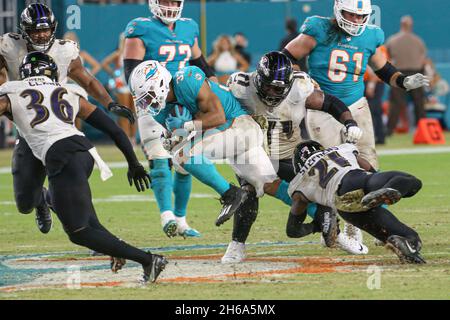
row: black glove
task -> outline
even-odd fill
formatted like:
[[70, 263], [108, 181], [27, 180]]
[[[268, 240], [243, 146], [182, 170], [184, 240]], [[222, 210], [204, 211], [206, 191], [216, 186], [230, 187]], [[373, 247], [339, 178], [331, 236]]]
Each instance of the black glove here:
[[150, 186], [151, 180], [149, 175], [145, 169], [140, 163], [132, 165], [129, 166], [127, 175], [130, 186], [134, 184], [138, 192], [145, 191], [145, 190], [150, 188]]
[[115, 102], [112, 102], [108, 105], [107, 110], [114, 114], [121, 117], [127, 118], [131, 124], [134, 124], [135, 122], [135, 118], [131, 110], [128, 108]]

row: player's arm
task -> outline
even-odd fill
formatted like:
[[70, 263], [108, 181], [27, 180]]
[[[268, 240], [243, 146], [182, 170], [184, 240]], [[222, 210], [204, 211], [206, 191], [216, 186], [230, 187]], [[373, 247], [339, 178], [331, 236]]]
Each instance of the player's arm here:
[[286, 45], [286, 47], [281, 51], [288, 56], [293, 64], [295, 69], [300, 70], [300, 68], [297, 64], [298, 61], [304, 58], [309, 55], [312, 50], [316, 47], [317, 43], [316, 39], [314, 37], [302, 33]]
[[346, 129], [346, 138], [348, 142], [354, 143], [361, 138], [362, 134], [362, 130], [358, 126], [357, 122], [353, 118], [351, 113], [345, 103], [338, 98], [332, 95], [324, 93], [320, 90], [315, 89], [311, 95], [306, 99], [305, 105], [307, 109], [319, 110], [331, 114], [333, 117], [344, 125]]
[[217, 127], [226, 123], [226, 119], [223, 107], [219, 99], [216, 94], [214, 94], [207, 82], [205, 80], [201, 87], [197, 97], [197, 104], [199, 108], [200, 112], [196, 116], [195, 120], [184, 123], [184, 128], [188, 131], [197, 131], [201, 129], [203, 131]]
[[0, 55], [0, 85], [1, 85], [6, 82], [7, 78], [6, 74], [7, 72], [7, 65], [6, 61], [2, 55]]
[[0, 96], [0, 116], [4, 115], [6, 113], [11, 113], [11, 106], [10, 101], [7, 95], [2, 95], [4, 96]]
[[150, 187], [150, 179], [146, 171], [137, 158], [132, 146], [127, 136], [105, 112], [91, 104], [85, 98], [80, 98], [80, 110], [78, 114], [78, 117], [86, 121], [87, 123], [105, 133], [112, 139], [124, 155], [128, 163], [128, 178], [130, 186], [134, 183], [136, 188], [139, 192], [144, 191]]
[[314, 232], [314, 228], [313, 224], [304, 224], [303, 222], [305, 221], [307, 213], [306, 209], [309, 202], [306, 198], [302, 193], [297, 191], [293, 193], [292, 198], [292, 204], [287, 223], [286, 228], [286, 233], [288, 237], [293, 238], [300, 238], [310, 234]]
[[88, 92], [88, 94], [98, 101], [104, 106], [111, 112], [119, 116], [127, 118], [132, 124], [135, 122], [134, 116], [132, 112], [126, 107], [114, 102], [106, 90], [100, 82], [86, 70], [81, 61], [80, 57], [78, 57], [72, 61], [69, 67], [69, 71], [68, 76], [76, 82]]
[[125, 40], [123, 58], [125, 77], [127, 83], [132, 72], [136, 66], [143, 62], [146, 53], [146, 49], [143, 41], [139, 38], [126, 38]]
[[406, 76], [398, 70], [388, 61], [381, 48], [378, 47], [374, 55], [370, 58], [369, 63], [370, 67], [374, 70], [376, 75], [382, 80], [386, 83], [393, 87], [400, 88], [408, 91], [411, 90], [430, 85], [430, 79], [422, 74], [418, 73], [414, 75], [410, 76]]
[[218, 83], [218, 80], [214, 73], [213, 69], [211, 67], [207, 62], [201, 51], [201, 50], [198, 44], [198, 40], [196, 38], [194, 44], [191, 49], [192, 51], [192, 59], [189, 61], [190, 65], [196, 66], [200, 68], [206, 75], [210, 80], [215, 82]]

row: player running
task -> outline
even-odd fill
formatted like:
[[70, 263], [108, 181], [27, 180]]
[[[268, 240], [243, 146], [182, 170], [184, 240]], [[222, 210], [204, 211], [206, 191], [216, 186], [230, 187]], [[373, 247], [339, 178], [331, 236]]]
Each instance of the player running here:
[[70, 240], [74, 243], [111, 256], [111, 267], [113, 272], [117, 272], [125, 263], [126, 258], [140, 263], [144, 270], [143, 280], [154, 282], [168, 262], [164, 257], [145, 252], [129, 245], [112, 234], [100, 224], [92, 204], [91, 191], [88, 181], [93, 169], [94, 162], [99, 166], [103, 181], [113, 175], [91, 143], [73, 124], [76, 116], [109, 135], [128, 161], [128, 178], [130, 185], [134, 184], [139, 192], [148, 189], [150, 181], [145, 169], [139, 162], [126, 135], [105, 113], [88, 102], [78, 87], [58, 84], [58, 67], [50, 56], [40, 52], [33, 52], [26, 56], [20, 68], [20, 81], [8, 82], [0, 87], [0, 114], [10, 113], [36, 158], [45, 166], [49, 181], [49, 190], [48, 199], [61, 222]]
[[[370, 0], [334, 0], [334, 18], [313, 16], [306, 19], [301, 29], [301, 34], [287, 45], [283, 52], [295, 61], [309, 56], [309, 72], [312, 78], [317, 81], [323, 91], [339, 98], [348, 106], [354, 118], [363, 131], [363, 135], [357, 144], [361, 157], [367, 160], [374, 169], [379, 170], [378, 159], [376, 153], [372, 120], [368, 103], [364, 95], [364, 88], [363, 76], [368, 64], [374, 70], [378, 77], [391, 86], [408, 90], [412, 90], [429, 84], [429, 79], [421, 74], [417, 74], [407, 77], [400, 72], [387, 60], [380, 47], [385, 41], [384, 33], [381, 28], [369, 24], [372, 8]], [[317, 141], [326, 147], [338, 145], [344, 142], [341, 136], [341, 126], [329, 115], [310, 110], [308, 114], [307, 127], [312, 139]], [[361, 231], [349, 229], [356, 237], [362, 243]]]
[[[57, 27], [57, 22], [52, 11], [46, 5], [35, 3], [26, 7], [20, 17], [20, 26], [21, 34], [9, 33], [0, 36], [0, 71], [6, 69], [9, 81], [19, 80], [19, 67], [25, 56], [30, 52], [37, 51], [46, 53], [52, 57], [58, 67], [59, 82], [65, 84], [68, 76], [82, 87], [93, 97], [109, 110], [119, 116], [127, 118], [133, 124], [135, 120], [132, 113], [126, 107], [115, 103], [98, 80], [91, 75], [83, 66], [79, 54], [79, 50], [75, 42], [56, 39], [55, 34]], [[13, 152], [12, 167], [15, 200], [19, 213], [28, 214], [36, 208], [36, 220], [39, 230], [44, 234], [50, 231], [52, 224], [52, 217], [44, 198], [46, 190], [43, 186], [46, 175], [45, 168], [39, 160], [33, 154], [26, 140], [19, 135]]]
[[[214, 74], [204, 58], [198, 44], [199, 28], [194, 20], [187, 18], [181, 18], [184, 0], [149, 0], [149, 6], [153, 16], [148, 18], [138, 18], [131, 21], [128, 25], [125, 32], [126, 39], [124, 53], [124, 60], [125, 74], [127, 81], [135, 67], [144, 61], [151, 60], [157, 60], [173, 75], [179, 70], [186, 66], [192, 65], [197, 66], [204, 71], [208, 78], [214, 78]], [[160, 212], [163, 231], [170, 237], [181, 235], [185, 237], [199, 237], [200, 233], [189, 226], [186, 220], [186, 211], [192, 188], [192, 176], [181, 170], [176, 170], [173, 179], [171, 171], [171, 157], [161, 144], [160, 139], [152, 139], [151, 143], [144, 144], [143, 148], [150, 165], [150, 175], [152, 179], [152, 188], [155, 195]], [[162, 126], [156, 125], [155, 134], [160, 134], [163, 130]], [[172, 204], [172, 192], [174, 196], [174, 204]]]
[[402, 198], [412, 197], [421, 189], [422, 185], [421, 181], [411, 175], [397, 171], [390, 171], [379, 173], [369, 173], [362, 168], [370, 168], [370, 164], [358, 155], [356, 147], [351, 144], [344, 144], [326, 149], [319, 143], [313, 141], [305, 141], [297, 146], [294, 153], [293, 164], [297, 175], [289, 186], [289, 193], [293, 199], [293, 203], [288, 220], [287, 229], [288, 236], [295, 236], [303, 232], [306, 206], [311, 201], [334, 208], [338, 211], [340, 216], [353, 225], [367, 232], [384, 243], [397, 254], [401, 261], [407, 263], [425, 263], [419, 252], [423, 244], [418, 235], [414, 230], [400, 222], [390, 211], [381, 207], [382, 204], [394, 204]]
[[[130, 79], [130, 85], [135, 99], [137, 110], [143, 113], [139, 117], [140, 132], [144, 139], [152, 131], [145, 128], [151, 127], [151, 121], [156, 121], [165, 125], [169, 132], [186, 137], [181, 143], [172, 149], [174, 163], [180, 166], [203, 183], [211, 187], [221, 195], [224, 206], [216, 222], [217, 227], [231, 217], [247, 198], [247, 192], [231, 185], [219, 174], [209, 159], [218, 160], [227, 159], [237, 175], [245, 179], [255, 188], [257, 197], [261, 197], [266, 193], [276, 197], [288, 204], [292, 203], [287, 194], [288, 183], [279, 179], [263, 147], [263, 133], [258, 125], [241, 106], [227, 88], [207, 79], [205, 73], [196, 66], [186, 67], [176, 73], [173, 79], [168, 71], [156, 61], [147, 61], [136, 67]], [[173, 112], [175, 102], [185, 107], [188, 112]]]
[[[349, 141], [356, 142], [362, 133], [353, 119], [346, 105], [336, 97], [325, 93], [316, 88], [309, 75], [303, 72], [295, 72], [290, 61], [287, 56], [280, 52], [274, 52], [266, 53], [261, 59], [255, 72], [249, 73], [239, 72], [232, 75], [228, 81], [228, 85], [232, 93], [239, 101], [261, 125], [265, 132], [268, 153], [273, 165], [277, 170], [277, 175], [289, 183], [295, 176], [292, 160], [295, 147], [308, 135], [304, 132], [300, 129], [305, 126], [305, 118], [307, 110], [319, 110], [331, 114], [336, 120], [345, 125], [347, 132], [346, 136]], [[245, 242], [258, 212], [258, 199], [252, 195], [243, 206], [243, 211], [235, 214], [232, 241], [222, 259], [222, 263], [237, 263], [245, 260]], [[360, 253], [361, 244], [345, 236], [341, 233], [337, 240], [339, 246], [351, 253]], [[329, 208], [320, 207], [316, 216], [317, 231], [321, 231], [320, 222], [326, 214], [332, 214]], [[246, 188], [247, 183], [241, 179], [241, 185]]]

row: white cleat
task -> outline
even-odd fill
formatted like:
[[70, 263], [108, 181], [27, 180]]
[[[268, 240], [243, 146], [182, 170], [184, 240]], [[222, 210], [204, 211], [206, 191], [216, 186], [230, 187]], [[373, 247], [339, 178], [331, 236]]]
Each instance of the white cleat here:
[[225, 254], [221, 259], [221, 263], [224, 264], [228, 264], [239, 263], [244, 261], [246, 257], [245, 248], [245, 243], [241, 243], [236, 241], [232, 241], [228, 246], [228, 247]]
[[177, 231], [178, 227], [177, 225], [176, 218], [172, 211], [166, 211], [161, 214], [161, 224], [163, 228], [163, 232], [170, 238], [174, 237], [177, 235]]
[[363, 243], [363, 235], [361, 230], [353, 225], [346, 222], [344, 224], [344, 228], [343, 233], [347, 236], [361, 243]]
[[337, 239], [336, 243], [337, 247], [351, 254], [356, 255], [363, 255], [367, 254], [369, 250], [368, 249], [363, 243], [359, 242], [354, 239], [349, 237], [341, 232], [338, 236]]

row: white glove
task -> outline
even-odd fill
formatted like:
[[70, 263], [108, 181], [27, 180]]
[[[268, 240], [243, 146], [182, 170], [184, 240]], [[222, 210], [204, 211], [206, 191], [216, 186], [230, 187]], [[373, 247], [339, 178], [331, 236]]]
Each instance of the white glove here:
[[417, 73], [417, 74], [410, 76], [406, 77], [404, 80], [403, 84], [407, 91], [408, 91], [419, 88], [424, 86], [428, 86], [430, 85], [430, 81], [429, 77], [424, 76], [423, 74]]
[[343, 127], [343, 140], [345, 143], [349, 143], [356, 144], [361, 137], [362, 137], [363, 131], [358, 127], [356, 122], [353, 120], [348, 120], [344, 123], [345, 127], [344, 129]]

